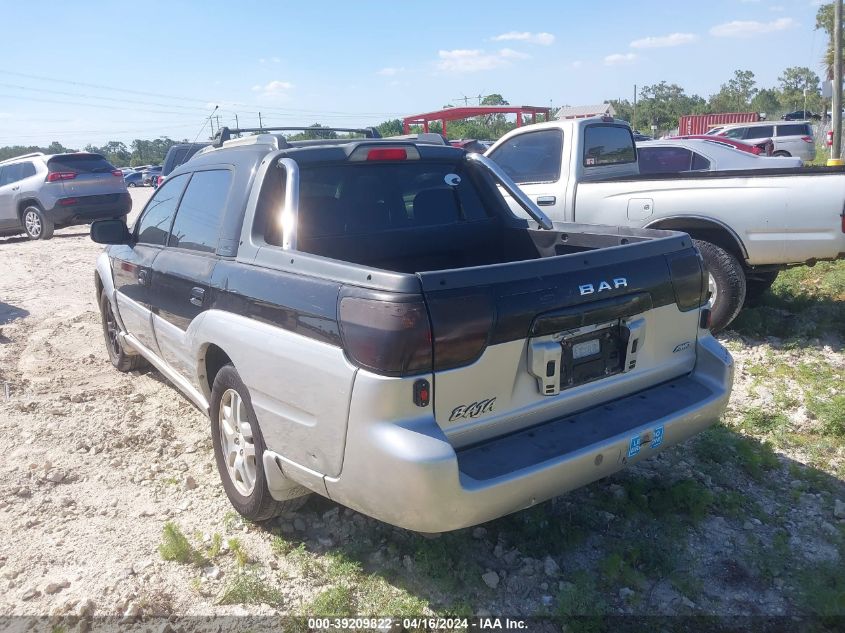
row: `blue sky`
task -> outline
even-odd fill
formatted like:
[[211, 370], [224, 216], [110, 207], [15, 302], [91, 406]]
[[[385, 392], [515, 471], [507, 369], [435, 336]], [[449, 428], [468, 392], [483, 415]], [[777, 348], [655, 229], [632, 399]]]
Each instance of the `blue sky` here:
[[541, 105], [586, 104], [633, 95], [633, 86], [668, 80], [704, 97], [718, 90], [736, 68], [753, 70], [760, 86], [772, 86], [785, 66], [809, 66], [819, 72], [826, 37], [813, 29], [818, 0], [600, 1], [518, 3], [513, 1], [413, 2], [375, 0], [303, 2], [187, 2], [177, 1], [48, 3], [5, 0], [0, 62], [0, 144], [47, 144], [55, 139], [69, 146], [167, 135], [173, 138], [194, 138], [215, 103], [223, 124], [233, 125], [236, 112], [242, 126], [256, 125], [259, 110], [266, 125], [328, 124], [365, 125], [458, 103], [460, 97], [499, 92], [513, 104]]

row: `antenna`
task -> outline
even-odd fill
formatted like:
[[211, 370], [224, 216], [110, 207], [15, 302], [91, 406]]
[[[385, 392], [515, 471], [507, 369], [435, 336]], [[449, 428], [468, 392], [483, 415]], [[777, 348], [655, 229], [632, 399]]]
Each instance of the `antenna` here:
[[[218, 109], [220, 105], [216, 105], [212, 111], [209, 116], [205, 119], [193, 142], [195, 143], [205, 127], [212, 119], [212, 117]], [[213, 130], [213, 123], [212, 128]]]

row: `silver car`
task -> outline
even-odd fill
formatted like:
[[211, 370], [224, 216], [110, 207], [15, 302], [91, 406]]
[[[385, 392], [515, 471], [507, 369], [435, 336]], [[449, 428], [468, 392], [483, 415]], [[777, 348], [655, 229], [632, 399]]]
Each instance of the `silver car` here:
[[726, 126], [717, 134], [740, 140], [748, 141], [770, 138], [774, 141], [774, 156], [793, 156], [801, 158], [804, 163], [814, 161], [816, 154], [816, 149], [812, 126], [808, 121], [770, 121]]
[[131, 209], [131, 199], [124, 183], [122, 172], [114, 167], [102, 155], [81, 152], [75, 153], [49, 155], [33, 153], [0, 162], [0, 236], [24, 233], [31, 239], [49, 239], [56, 228], [90, 223], [94, 220], [125, 217]]

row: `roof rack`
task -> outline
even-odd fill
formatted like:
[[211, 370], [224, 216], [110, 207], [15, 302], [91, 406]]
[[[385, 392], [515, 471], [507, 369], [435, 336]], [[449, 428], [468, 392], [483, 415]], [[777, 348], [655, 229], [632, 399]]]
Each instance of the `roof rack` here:
[[263, 133], [267, 132], [304, 131], [335, 132], [358, 133], [363, 134], [367, 138], [381, 138], [380, 134], [374, 127], [360, 128], [350, 128], [328, 127], [298, 126], [247, 128], [230, 128], [223, 126], [215, 135], [212, 144], [215, 147], [221, 147], [223, 143], [231, 139], [233, 135], [248, 132], [254, 132]]
[[39, 156], [43, 156], [46, 155], [42, 152], [33, 152], [0, 161], [0, 164], [3, 164], [23, 159]]

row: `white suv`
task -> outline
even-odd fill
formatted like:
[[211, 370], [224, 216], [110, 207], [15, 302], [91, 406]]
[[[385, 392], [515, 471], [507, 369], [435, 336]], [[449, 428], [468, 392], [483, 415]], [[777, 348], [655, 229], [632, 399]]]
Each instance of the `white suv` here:
[[731, 138], [748, 141], [770, 138], [774, 141], [774, 156], [793, 156], [801, 158], [805, 163], [813, 161], [816, 155], [816, 147], [811, 124], [806, 121], [768, 121], [726, 126], [717, 134]]

